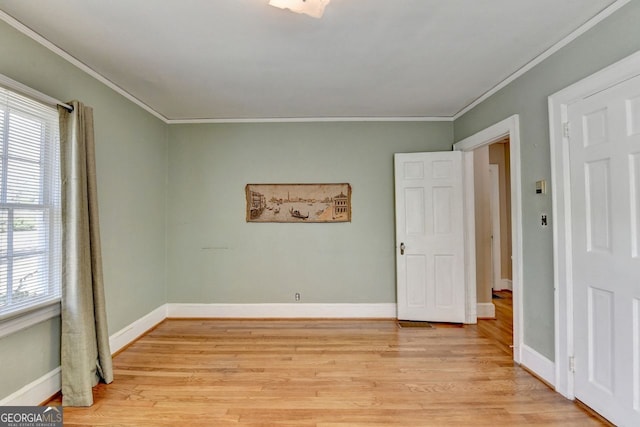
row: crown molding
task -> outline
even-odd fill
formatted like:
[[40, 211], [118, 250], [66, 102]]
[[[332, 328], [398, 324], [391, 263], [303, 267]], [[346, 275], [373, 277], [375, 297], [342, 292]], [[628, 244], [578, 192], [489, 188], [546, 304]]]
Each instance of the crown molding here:
[[20, 32], [43, 46], [107, 86], [116, 92], [167, 124], [202, 124], [225, 123], [268, 123], [323, 122], [428, 122], [453, 121], [453, 117], [334, 117], [277, 118], [226, 118], [170, 119], [152, 108], [101, 74], [20, 22], [0, 9], [0, 19]]
[[89, 75], [107, 86], [130, 101], [167, 124], [167, 118], [128, 92], [87, 65], [54, 44], [39, 34], [23, 24], [5, 12], [0, 9], [0, 19], [28, 37], [32, 39], [43, 46]]
[[564, 38], [533, 59], [499, 83], [468, 105], [462, 109], [451, 118], [455, 121], [462, 116], [480, 104], [542, 62], [608, 17], [632, 0], [617, 0]]
[[617, 0], [584, 24], [513, 73], [452, 116], [432, 117], [321, 117], [295, 118], [210, 118], [188, 119], [169, 119], [140, 100], [107, 78], [20, 22], [0, 9], [0, 19], [88, 74], [162, 121], [167, 124], [204, 124], [227, 123], [270, 123], [337, 122], [453, 122], [480, 104], [542, 62], [630, 2], [632, 0]]
[[200, 119], [171, 119], [167, 120], [167, 124], [201, 124], [224, 123], [298, 123], [321, 122], [452, 122], [454, 117], [305, 117], [297, 118], [244, 118], [210, 119], [206, 118]]

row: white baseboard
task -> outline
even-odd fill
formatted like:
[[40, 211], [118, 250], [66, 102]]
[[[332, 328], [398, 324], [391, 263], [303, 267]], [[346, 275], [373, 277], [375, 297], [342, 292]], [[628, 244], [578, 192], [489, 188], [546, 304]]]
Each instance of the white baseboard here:
[[169, 303], [167, 311], [167, 317], [172, 318], [396, 318], [396, 303], [351, 304], [347, 303], [327, 304], [298, 303], [250, 304], [189, 304]]
[[528, 346], [523, 344], [521, 350], [521, 364], [549, 384], [555, 387], [555, 363]]
[[511, 291], [513, 290], [513, 286], [512, 281], [511, 279], [502, 278], [500, 282], [501, 289], [494, 289], [497, 290], [507, 290]]
[[495, 305], [492, 303], [477, 303], [477, 318], [495, 318]]
[[[61, 368], [58, 367], [30, 383], [8, 396], [0, 400], [0, 406], [27, 406], [38, 405], [60, 391], [61, 387]], [[118, 351], [158, 324], [167, 317], [167, 304], [163, 305], [110, 336], [109, 341], [112, 354]]]
[[8, 396], [0, 400], [0, 406], [31, 406], [38, 405], [48, 399], [55, 394], [61, 389], [61, 369], [58, 367], [30, 383]]
[[109, 337], [110, 348], [112, 354], [118, 351], [161, 322], [167, 318], [167, 304], [164, 304], [151, 312], [115, 333]]

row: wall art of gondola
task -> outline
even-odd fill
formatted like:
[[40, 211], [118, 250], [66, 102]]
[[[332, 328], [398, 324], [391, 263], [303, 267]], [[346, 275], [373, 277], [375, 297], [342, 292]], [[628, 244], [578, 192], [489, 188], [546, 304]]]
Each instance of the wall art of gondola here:
[[351, 222], [351, 187], [349, 183], [329, 184], [247, 184], [245, 189], [246, 195], [246, 222], [310, 223]]

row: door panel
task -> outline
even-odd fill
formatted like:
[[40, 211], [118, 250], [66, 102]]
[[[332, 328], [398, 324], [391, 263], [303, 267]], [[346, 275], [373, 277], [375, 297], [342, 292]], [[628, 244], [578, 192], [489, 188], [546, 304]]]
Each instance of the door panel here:
[[600, 250], [610, 252], [610, 231], [611, 227], [610, 218], [610, 167], [609, 169], [610, 158], [589, 162], [585, 164], [585, 182], [586, 202], [587, 208], [586, 212], [587, 232], [587, 250], [591, 252]]
[[640, 152], [630, 155], [631, 188], [630, 195], [631, 198], [630, 205], [632, 249], [632, 256], [637, 259], [640, 255]]
[[455, 288], [454, 280], [455, 274], [454, 268], [455, 264], [455, 257], [450, 255], [437, 255], [434, 257], [435, 263], [435, 281], [438, 285], [435, 289], [435, 303], [437, 308], [441, 310], [446, 310], [453, 306], [455, 302], [455, 296], [454, 292]]
[[572, 263], [574, 315], [575, 396], [613, 422], [620, 425], [640, 425], [640, 348], [638, 330], [638, 300], [640, 296], [640, 259], [638, 255], [638, 183], [637, 170], [640, 153], [640, 132], [636, 132], [638, 119], [637, 113], [640, 96], [640, 77], [636, 77], [570, 105], [568, 111], [571, 134], [569, 140], [571, 189], [572, 247]]
[[433, 187], [433, 202], [434, 234], [450, 234], [452, 231], [451, 223], [452, 197], [452, 187]]
[[632, 340], [633, 344], [633, 366], [637, 367], [633, 372], [633, 408], [636, 412], [640, 412], [640, 369], [637, 368], [640, 364], [640, 298], [633, 298], [633, 336]]
[[613, 338], [614, 322], [613, 314], [614, 300], [614, 294], [608, 291], [591, 287], [588, 290], [588, 314], [589, 352], [590, 356], [589, 361], [589, 380], [607, 393], [613, 394], [614, 372], [613, 368], [614, 354]]
[[[425, 255], [406, 255], [406, 267], [407, 283], [426, 283], [426, 278], [427, 264]], [[419, 286], [407, 286], [406, 289], [407, 294], [406, 298], [408, 307], [412, 309], [426, 309], [426, 298], [425, 287]]]
[[422, 188], [406, 188], [404, 190], [406, 219], [405, 226], [405, 233], [408, 235], [423, 235], [425, 231], [424, 193]]
[[464, 322], [465, 316], [463, 224], [462, 199], [462, 152], [440, 152], [434, 153], [395, 154], [396, 188], [396, 218], [398, 319], [409, 320], [452, 322]]

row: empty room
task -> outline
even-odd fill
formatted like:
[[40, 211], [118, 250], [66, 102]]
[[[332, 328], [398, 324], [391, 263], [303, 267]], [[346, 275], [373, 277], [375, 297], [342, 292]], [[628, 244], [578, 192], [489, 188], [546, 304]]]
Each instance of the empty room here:
[[42, 417], [52, 425], [217, 426], [621, 425], [640, 425], [640, 24], [640, 0], [192, 0], [186, 1], [0, 0], [0, 424]]

